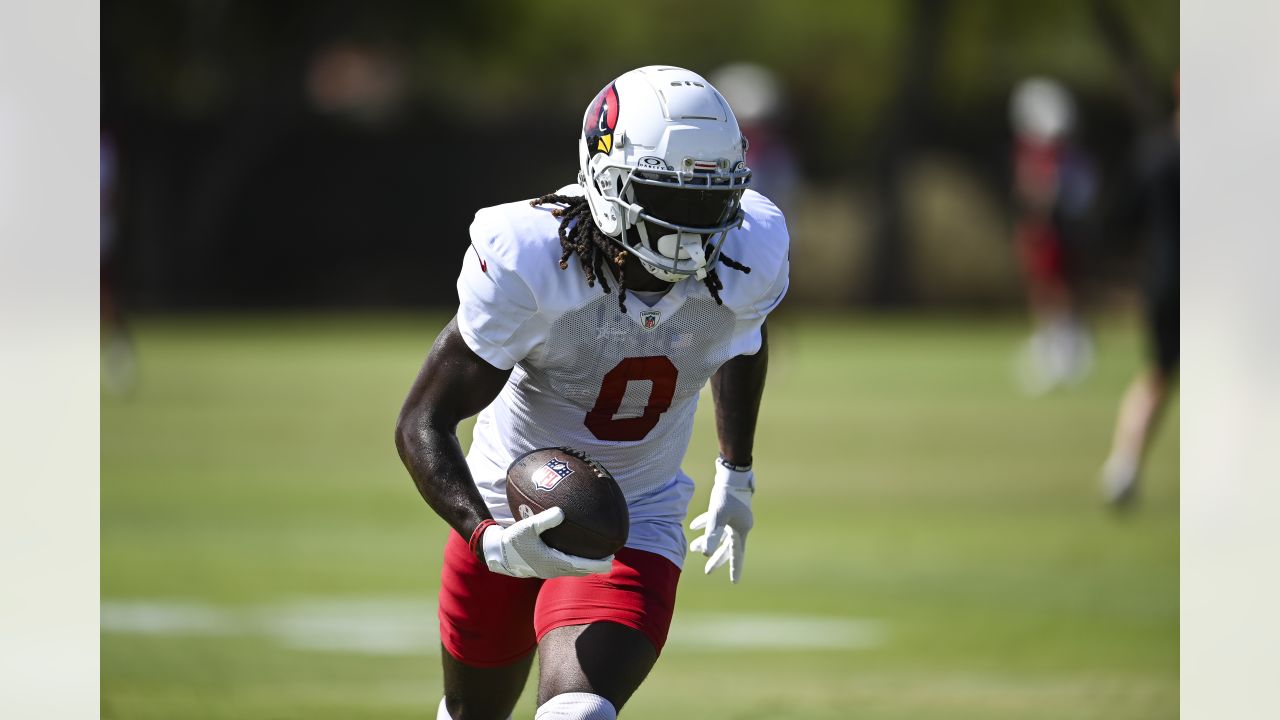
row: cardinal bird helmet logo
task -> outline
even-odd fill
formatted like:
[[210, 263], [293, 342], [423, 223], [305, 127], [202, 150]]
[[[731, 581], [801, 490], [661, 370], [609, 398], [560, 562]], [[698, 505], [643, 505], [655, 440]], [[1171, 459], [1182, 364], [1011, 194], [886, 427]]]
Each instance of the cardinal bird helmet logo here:
[[584, 121], [584, 139], [591, 157], [598, 153], [611, 153], [613, 146], [613, 136], [617, 125], [619, 109], [618, 96], [615, 84], [611, 83], [600, 91], [589, 107]]

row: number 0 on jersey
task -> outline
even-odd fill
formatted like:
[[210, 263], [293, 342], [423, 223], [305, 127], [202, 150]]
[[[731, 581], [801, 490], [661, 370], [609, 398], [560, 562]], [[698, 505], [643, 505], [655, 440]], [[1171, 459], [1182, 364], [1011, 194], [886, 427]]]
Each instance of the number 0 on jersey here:
[[[594, 406], [585, 416], [584, 424], [596, 438], [606, 441], [640, 441], [658, 424], [661, 415], [670, 408], [674, 395], [678, 374], [678, 370], [667, 356], [647, 356], [624, 359], [604, 376], [599, 394]], [[651, 380], [652, 386], [643, 414], [637, 417], [619, 418], [614, 417], [620, 408], [629, 382]]]

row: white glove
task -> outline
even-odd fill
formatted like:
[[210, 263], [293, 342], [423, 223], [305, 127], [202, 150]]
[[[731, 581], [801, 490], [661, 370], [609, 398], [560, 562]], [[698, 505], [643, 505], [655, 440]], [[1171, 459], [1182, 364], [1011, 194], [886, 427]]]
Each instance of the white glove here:
[[741, 577], [744, 560], [746, 538], [753, 525], [751, 502], [754, 491], [754, 475], [749, 467], [744, 470], [735, 470], [726, 465], [722, 458], [718, 458], [708, 511], [696, 517], [689, 527], [694, 530], [705, 529], [705, 534], [695, 538], [690, 544], [690, 551], [699, 552], [710, 557], [703, 570], [707, 575], [727, 561], [729, 565], [729, 576], [732, 583], [738, 583]]
[[538, 577], [544, 579], [561, 576], [582, 576], [597, 573], [609, 573], [612, 567], [613, 555], [597, 560], [570, 555], [550, 547], [541, 539], [541, 532], [562, 524], [565, 512], [557, 506], [505, 527], [492, 525], [485, 529], [482, 539], [483, 556], [490, 571], [518, 578]]

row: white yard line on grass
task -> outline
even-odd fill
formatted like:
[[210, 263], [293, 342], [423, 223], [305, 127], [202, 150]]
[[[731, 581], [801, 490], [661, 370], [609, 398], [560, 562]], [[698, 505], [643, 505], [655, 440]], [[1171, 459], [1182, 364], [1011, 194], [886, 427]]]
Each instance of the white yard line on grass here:
[[738, 649], [849, 650], [870, 649], [884, 644], [888, 636], [884, 623], [876, 620], [848, 618], [763, 614], [677, 612], [669, 635], [667, 648], [689, 651], [721, 651]]
[[[434, 602], [389, 598], [345, 599], [311, 598], [259, 605], [233, 606], [176, 600], [103, 600], [101, 604], [101, 630], [106, 633], [168, 635], [258, 636], [272, 638], [283, 646], [299, 649], [369, 654], [412, 655], [435, 654], [439, 641]], [[677, 612], [668, 640], [667, 650], [682, 652], [723, 652], [739, 650], [863, 650], [884, 645], [888, 635], [883, 622], [866, 619], [768, 614]]]

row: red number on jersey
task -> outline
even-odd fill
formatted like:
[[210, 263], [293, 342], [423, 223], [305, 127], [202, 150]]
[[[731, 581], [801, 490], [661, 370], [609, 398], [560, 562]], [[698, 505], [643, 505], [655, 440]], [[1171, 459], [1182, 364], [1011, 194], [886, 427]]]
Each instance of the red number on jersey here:
[[[607, 441], [637, 441], [643, 439], [657, 424], [661, 415], [669, 409], [673, 399], [678, 372], [671, 360], [664, 356], [625, 358], [603, 377], [600, 393], [594, 407], [586, 415], [584, 423], [596, 438]], [[653, 382], [643, 415], [615, 420], [614, 416], [620, 408], [629, 382], [647, 380]]]

